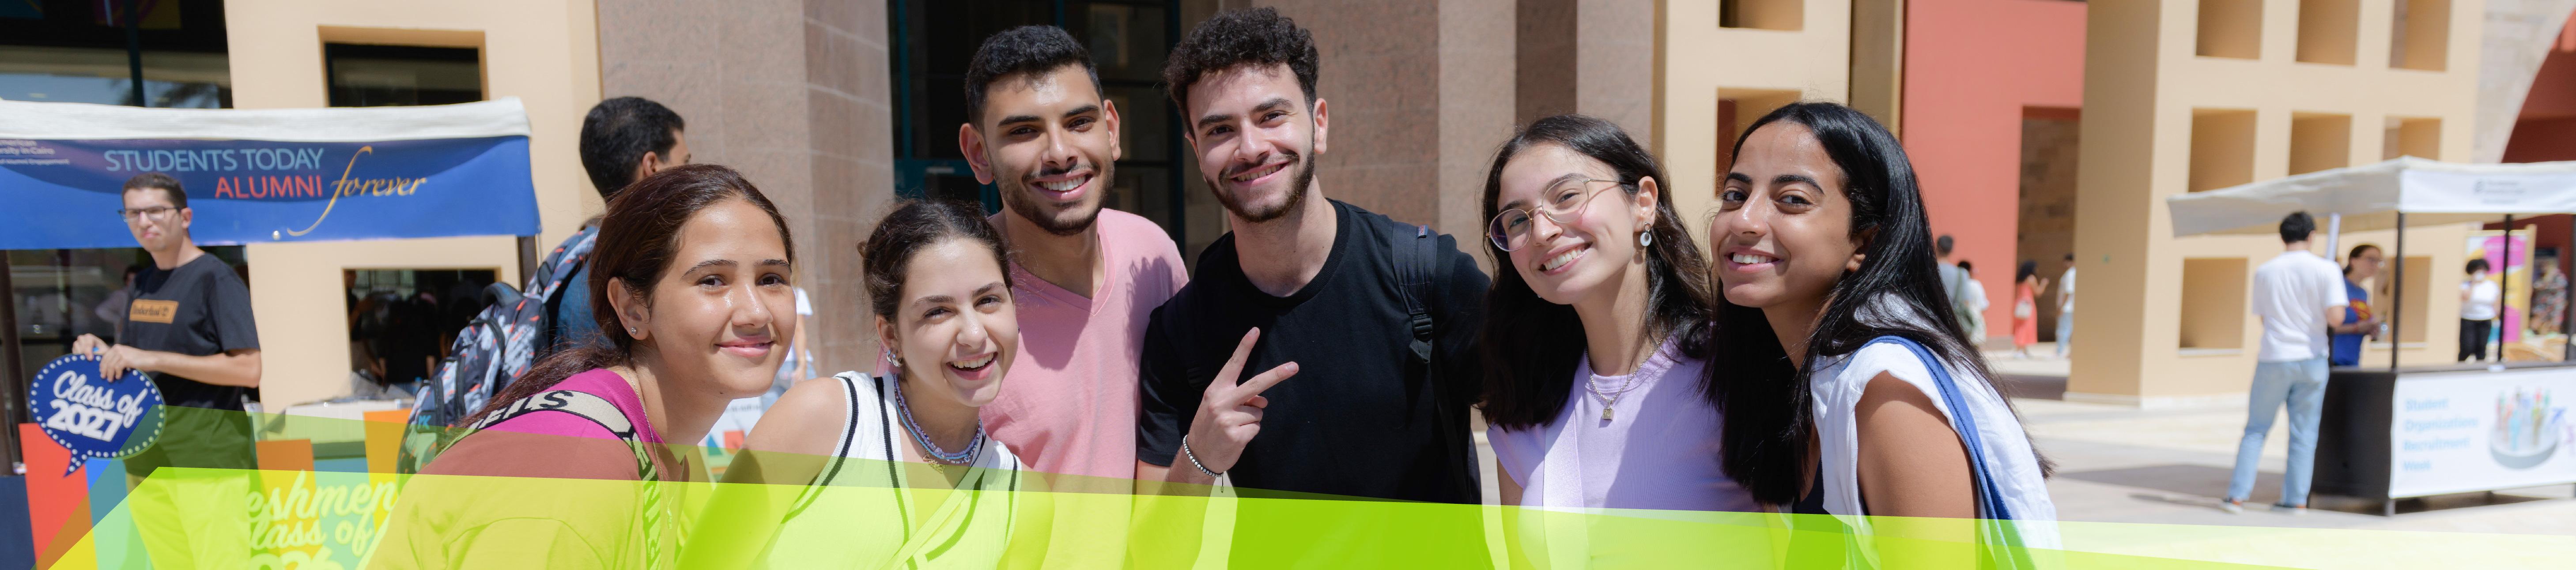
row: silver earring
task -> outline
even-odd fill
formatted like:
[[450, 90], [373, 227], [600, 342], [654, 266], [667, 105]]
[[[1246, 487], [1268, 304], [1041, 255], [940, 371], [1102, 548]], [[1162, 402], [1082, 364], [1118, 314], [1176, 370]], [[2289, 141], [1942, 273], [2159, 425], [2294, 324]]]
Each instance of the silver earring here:
[[888, 361], [898, 367], [902, 366], [902, 362], [899, 356], [895, 355], [890, 349], [883, 349], [883, 354]]
[[1641, 247], [1649, 247], [1652, 243], [1652, 236], [1651, 232], [1640, 232], [1638, 239], [1638, 245]]
[[639, 334], [638, 328], [634, 327], [627, 327], [627, 330], [630, 334], [630, 336], [634, 335]]

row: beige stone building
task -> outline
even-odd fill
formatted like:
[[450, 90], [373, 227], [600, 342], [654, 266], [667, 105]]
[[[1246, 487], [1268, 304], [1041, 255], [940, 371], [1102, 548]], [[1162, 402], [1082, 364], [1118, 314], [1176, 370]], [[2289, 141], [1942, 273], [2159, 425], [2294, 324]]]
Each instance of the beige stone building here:
[[[1227, 7], [1275, 6], [1314, 32], [1323, 56], [1320, 95], [1332, 102], [1336, 145], [1318, 160], [1325, 195], [1469, 239], [1480, 233], [1479, 195], [1492, 150], [1516, 125], [1547, 114], [1582, 111], [1624, 126], [1665, 160], [1672, 195], [1699, 230], [1740, 126], [1796, 99], [1844, 100], [1892, 125], [1918, 152], [1938, 230], [1982, 235], [1981, 279], [2008, 285], [2010, 260], [2064, 252], [2005, 240], [2011, 227], [2073, 237], [2085, 274], [2070, 397], [2151, 405], [2236, 397], [2251, 366], [2255, 325], [2244, 309], [2246, 275], [2278, 248], [2258, 237], [2171, 238], [2162, 197], [2408, 154], [2454, 161], [2491, 160], [2515, 108], [2571, 0], [1980, 0], [1951, 3], [1814, 0], [974, 0], [543, 0], [418, 3], [303, 0], [187, 0], [163, 3], [141, 21], [141, 78], [129, 78], [123, 32], [76, 15], [0, 13], [0, 98], [124, 102], [105, 92], [127, 78], [151, 84], [156, 105], [268, 108], [517, 97], [527, 103], [545, 249], [603, 208], [578, 168], [574, 135], [586, 106], [606, 96], [655, 98], [685, 115], [696, 160], [736, 166], [783, 207], [799, 240], [800, 276], [819, 311], [805, 331], [825, 371], [867, 367], [873, 354], [852, 249], [872, 219], [901, 197], [990, 198], [966, 176], [953, 141], [961, 66], [981, 37], [1016, 24], [1060, 24], [1088, 43], [1128, 123], [1111, 205], [1161, 222], [1191, 256], [1226, 230], [1220, 209], [1202, 188], [1158, 83], [1165, 52], [1193, 23]], [[273, 409], [345, 394], [347, 371], [367, 367], [348, 348], [348, 306], [327, 301], [350, 275], [400, 289], [427, 272], [477, 272], [516, 283], [522, 249], [508, 237], [254, 246], [218, 252], [248, 266], [269, 365], [262, 397]], [[2026, 12], [2083, 24], [2080, 91], [2052, 88], [1977, 114], [2045, 123], [2022, 137], [1954, 136], [1980, 90], [1933, 88], [1993, 65], [1956, 48], [1962, 25]], [[19, 299], [61, 297], [65, 308], [106, 292], [131, 252], [11, 252]], [[2412, 363], [2451, 355], [2456, 299], [2411, 294], [2397, 352]], [[2456, 283], [2465, 227], [2412, 231], [2406, 249], [2411, 291], [2442, 291]], [[21, 366], [58, 355], [73, 322], [32, 333]], [[2017, 174], [2057, 189], [2038, 203], [2006, 199]], [[2015, 20], [1967, 34], [1999, 38], [2031, 25]], [[2395, 245], [2385, 233], [2346, 235], [2343, 241]], [[1938, 152], [1991, 146], [1993, 153]]]

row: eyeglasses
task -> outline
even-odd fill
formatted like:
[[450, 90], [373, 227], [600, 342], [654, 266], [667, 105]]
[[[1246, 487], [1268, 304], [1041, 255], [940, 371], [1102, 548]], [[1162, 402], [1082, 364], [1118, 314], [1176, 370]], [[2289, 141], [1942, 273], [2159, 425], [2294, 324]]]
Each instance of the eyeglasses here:
[[177, 208], [169, 206], [155, 206], [143, 208], [123, 208], [116, 211], [128, 223], [134, 222], [141, 218], [147, 218], [154, 221], [166, 220], [172, 212], [176, 212]]
[[1579, 214], [1595, 197], [1608, 188], [1631, 188], [1631, 185], [1612, 180], [1578, 179], [1564, 182], [1542, 194], [1546, 203], [1537, 206], [1506, 209], [1498, 213], [1488, 224], [1488, 239], [1498, 248], [1507, 252], [1528, 246], [1533, 212], [1561, 225]]

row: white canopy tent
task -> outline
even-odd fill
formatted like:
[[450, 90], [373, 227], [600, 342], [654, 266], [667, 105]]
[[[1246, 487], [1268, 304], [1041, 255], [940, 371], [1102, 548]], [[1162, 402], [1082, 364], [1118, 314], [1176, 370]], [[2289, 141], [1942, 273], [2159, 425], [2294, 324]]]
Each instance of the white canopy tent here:
[[[2509, 224], [2515, 215], [2576, 213], [2576, 162], [2493, 164], [2449, 163], [2405, 156], [2376, 164], [2321, 171], [2220, 189], [2176, 195], [2166, 198], [2175, 237], [2211, 234], [2258, 235], [2276, 233], [2281, 219], [2296, 211], [2331, 219], [2329, 238], [2342, 231], [2397, 230], [2396, 245], [2402, 252], [2406, 225], [2439, 225], [2490, 221], [2500, 217]], [[2404, 257], [2397, 254], [2392, 270], [2397, 283], [2388, 315], [2402, 318]], [[2576, 322], [2576, 303], [2571, 303], [2567, 322]], [[2392, 351], [2391, 370], [2398, 365]]]

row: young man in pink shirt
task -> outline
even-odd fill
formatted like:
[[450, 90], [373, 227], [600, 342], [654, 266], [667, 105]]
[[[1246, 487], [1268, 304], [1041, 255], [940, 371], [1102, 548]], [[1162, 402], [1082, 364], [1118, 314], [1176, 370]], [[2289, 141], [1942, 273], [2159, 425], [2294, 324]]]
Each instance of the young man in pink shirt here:
[[1119, 110], [1102, 96], [1095, 68], [1082, 44], [1058, 27], [1026, 25], [988, 37], [972, 58], [964, 81], [969, 122], [959, 128], [959, 143], [980, 182], [995, 184], [1006, 207], [991, 219], [1013, 252], [1011, 268], [1024, 356], [1007, 371], [998, 399], [981, 409], [986, 431], [1047, 477], [1054, 490], [1125, 495], [1133, 490], [1139, 361], [1148, 315], [1185, 284], [1187, 273], [1176, 245], [1159, 225], [1134, 214], [1102, 208], [1119, 157]]

